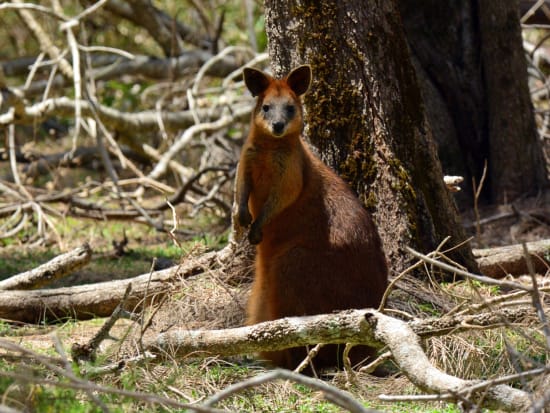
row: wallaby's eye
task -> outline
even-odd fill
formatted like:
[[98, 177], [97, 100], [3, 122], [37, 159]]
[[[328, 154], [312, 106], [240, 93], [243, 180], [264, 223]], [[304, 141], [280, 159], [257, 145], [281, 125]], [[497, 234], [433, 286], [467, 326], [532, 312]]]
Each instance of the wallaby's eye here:
[[285, 108], [287, 115], [291, 117], [295, 114], [295, 106], [291, 105], [287, 105]]
[[268, 105], [263, 105], [262, 107], [262, 111], [264, 112], [268, 112], [270, 110], [270, 106]]

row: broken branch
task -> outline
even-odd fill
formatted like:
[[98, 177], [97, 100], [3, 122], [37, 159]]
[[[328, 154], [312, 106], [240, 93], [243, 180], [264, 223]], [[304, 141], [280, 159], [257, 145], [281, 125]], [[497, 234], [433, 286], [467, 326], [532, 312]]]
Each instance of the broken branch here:
[[92, 250], [87, 243], [77, 248], [56, 257], [46, 263], [39, 266], [31, 270], [13, 276], [0, 282], [0, 290], [26, 290], [39, 288], [55, 281], [88, 264], [91, 258]]
[[[319, 343], [338, 344], [349, 343], [366, 345], [377, 348], [388, 346], [396, 363], [415, 385], [424, 390], [433, 393], [449, 393], [455, 395], [455, 400], [465, 395], [473, 399], [477, 397], [470, 394], [474, 385], [479, 386], [481, 381], [464, 380], [447, 374], [431, 365], [421, 346], [419, 337], [408, 323], [385, 315], [375, 310], [348, 310], [336, 314], [286, 318], [244, 327], [222, 330], [205, 330], [201, 331], [175, 330], [163, 333], [145, 344], [145, 348], [152, 352], [185, 355], [192, 353], [209, 353], [226, 355], [280, 350], [286, 348]], [[529, 393], [501, 384], [492, 386], [478, 387], [484, 389], [477, 396], [485, 407], [498, 408], [510, 411], [523, 411], [530, 405]]]

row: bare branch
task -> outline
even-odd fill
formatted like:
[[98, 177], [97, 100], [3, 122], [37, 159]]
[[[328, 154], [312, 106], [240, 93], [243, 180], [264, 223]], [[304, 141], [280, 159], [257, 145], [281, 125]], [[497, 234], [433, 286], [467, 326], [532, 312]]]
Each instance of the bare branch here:
[[[174, 19], [163, 11], [158, 9], [151, 5], [148, 8], [150, 15], [146, 14], [136, 14], [135, 10], [131, 3], [119, 0], [111, 0], [106, 4], [105, 9], [118, 16], [126, 19], [139, 26], [145, 27], [153, 37], [157, 34], [156, 33], [153, 26], [143, 20], [153, 17], [157, 20], [157, 26], [159, 18], [163, 23], [162, 31], [174, 26], [178, 36], [180, 37], [182, 41], [187, 42], [206, 50], [212, 50], [212, 46], [211, 39], [206, 35], [197, 35], [197, 31], [185, 25], [178, 21], [174, 21]], [[165, 49], [170, 51], [170, 48]], [[150, 27], [147, 28], [145, 24]]]
[[145, 274], [129, 279], [110, 281], [100, 283], [52, 289], [21, 291], [0, 291], [0, 318], [28, 322], [41, 322], [45, 317], [54, 318], [73, 317], [77, 319], [88, 319], [94, 317], [110, 316], [123, 297], [128, 284], [132, 283], [132, 291], [127, 301], [128, 308], [133, 309], [141, 302], [169, 292], [177, 279], [181, 277], [187, 277], [202, 272], [206, 268], [213, 268], [217, 265], [215, 259], [217, 253], [211, 252], [194, 259], [190, 258], [185, 263], [168, 269]]
[[245, 327], [222, 330], [195, 331], [183, 330], [174, 330], [163, 333], [146, 343], [146, 349], [159, 353], [178, 354], [182, 355], [204, 353], [228, 355], [261, 351], [274, 351], [286, 348], [318, 343], [337, 344], [349, 343], [366, 345], [377, 348], [388, 346], [396, 363], [415, 385], [429, 392], [454, 394], [457, 399], [461, 395], [466, 395], [471, 399], [476, 398], [472, 390], [473, 384], [484, 388], [478, 398], [484, 406], [512, 411], [525, 410], [530, 404], [529, 394], [505, 385], [481, 386], [479, 381], [463, 380], [445, 373], [431, 365], [420, 344], [420, 340], [408, 323], [386, 316], [375, 310], [348, 310], [336, 314], [286, 318]]
[[[114, 129], [128, 134], [138, 132], [146, 132], [158, 130], [158, 113], [152, 110], [134, 113], [124, 112], [102, 105], [96, 105], [95, 109], [104, 124]], [[0, 124], [21, 123], [31, 123], [51, 115], [68, 116], [74, 114], [76, 104], [73, 100], [65, 97], [49, 99], [25, 108], [23, 115], [20, 119], [12, 113], [7, 113], [0, 115]], [[174, 130], [187, 128], [193, 124], [193, 114], [189, 111], [181, 111], [179, 112], [162, 112], [160, 116], [167, 129]], [[244, 119], [249, 116], [252, 106], [248, 103], [234, 109], [235, 117], [223, 116], [223, 122], [219, 121], [212, 126], [202, 126], [206, 131], [221, 124], [225, 125], [234, 119]], [[209, 109], [199, 110], [202, 118], [211, 119], [220, 117], [223, 108], [218, 108], [214, 110]], [[92, 105], [86, 101], [80, 101], [83, 116], [92, 116]]]
[[255, 387], [267, 382], [277, 380], [291, 380], [316, 390], [321, 391], [325, 399], [353, 413], [376, 413], [376, 410], [368, 409], [364, 408], [359, 402], [354, 399], [346, 392], [338, 389], [320, 380], [307, 377], [290, 371], [278, 369], [230, 386], [206, 400], [204, 406], [212, 406], [232, 395], [248, 388]]
[[37, 267], [29, 271], [18, 274], [11, 277], [0, 282], [0, 290], [22, 290], [35, 289], [47, 285], [56, 280], [62, 278], [75, 270], [84, 266], [90, 261], [92, 252], [89, 244], [84, 245], [66, 253], [58, 256], [48, 262]]
[[[23, 8], [18, 10], [18, 12], [21, 18], [29, 28], [40, 45], [42, 50], [48, 54], [52, 60], [54, 60], [58, 62], [61, 72], [68, 78], [73, 78], [73, 69], [69, 63], [64, 59], [61, 52], [54, 44], [50, 37], [34, 17], [29, 10]], [[12, 3], [21, 5], [24, 4], [22, 0], [12, 0]]]
[[122, 299], [113, 312], [103, 325], [89, 341], [85, 344], [73, 343], [71, 350], [71, 355], [74, 361], [81, 361], [88, 360], [95, 361], [97, 351], [100, 345], [109, 335], [112, 328], [118, 319], [127, 315], [127, 311], [125, 309], [127, 306], [126, 300], [127, 301], [131, 291], [132, 284], [128, 284]]
[[531, 291], [531, 287], [514, 282], [505, 280], [496, 280], [485, 276], [473, 274], [448, 264], [436, 260], [418, 252], [409, 247], [405, 247], [407, 251], [417, 258], [421, 259], [423, 261], [449, 272], [471, 279], [491, 285], [499, 285], [508, 288]]

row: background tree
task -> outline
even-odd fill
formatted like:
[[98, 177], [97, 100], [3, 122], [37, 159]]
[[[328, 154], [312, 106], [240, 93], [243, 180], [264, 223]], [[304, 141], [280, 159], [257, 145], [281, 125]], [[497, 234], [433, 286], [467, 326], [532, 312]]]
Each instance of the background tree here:
[[548, 183], [541, 143], [535, 125], [527, 81], [527, 67], [522, 42], [518, 1], [514, 0], [465, 1], [451, 2], [398, 0], [398, 2], [414, 66], [419, 79], [431, 129], [438, 146], [440, 158], [446, 174], [461, 175], [467, 178], [460, 206], [472, 207], [472, 178], [479, 183], [486, 161], [488, 168], [482, 198], [487, 202], [504, 203], [524, 194], [535, 193]]
[[[307, 138], [318, 149], [325, 161], [335, 169], [347, 180], [374, 215], [393, 271], [398, 272], [405, 268], [410, 260], [402, 248], [407, 245], [425, 251], [433, 250], [447, 235], [452, 237], [452, 244], [458, 244], [465, 239], [453, 202], [443, 183], [443, 175], [422, 102], [422, 98], [408, 50], [396, 2], [352, 0], [336, 1], [279, 1], [267, 0], [265, 4], [266, 12], [266, 28], [272, 65], [276, 73], [282, 74], [298, 64], [309, 63], [313, 66], [314, 80], [311, 90], [305, 97]], [[470, 267], [475, 267], [468, 246], [458, 250], [459, 260]]]

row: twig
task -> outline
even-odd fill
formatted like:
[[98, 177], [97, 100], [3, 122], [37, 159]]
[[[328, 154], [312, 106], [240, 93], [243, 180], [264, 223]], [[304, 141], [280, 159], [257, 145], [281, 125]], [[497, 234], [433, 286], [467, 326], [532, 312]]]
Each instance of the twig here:
[[391, 352], [387, 351], [378, 356], [375, 360], [374, 360], [365, 366], [361, 367], [359, 370], [360, 373], [365, 373], [369, 374], [375, 371], [377, 367], [386, 361], [390, 359], [391, 359]]
[[349, 355], [350, 352], [355, 345], [351, 343], [346, 343], [343, 353], [342, 358], [343, 356], [343, 363], [346, 380], [347, 384], [353, 384], [357, 385], [358, 381], [357, 382], [357, 377], [353, 369]]
[[75, 362], [86, 360], [95, 361], [97, 351], [100, 345], [109, 335], [112, 328], [117, 321], [126, 314], [124, 310], [133, 285], [129, 283], [122, 299], [111, 315], [93, 337], [85, 344], [73, 343], [71, 350], [71, 356]]
[[[19, 8], [18, 12], [22, 19], [31, 31], [36, 39], [39, 43], [42, 50], [46, 52], [54, 60], [58, 59], [60, 69], [64, 76], [72, 80], [74, 75], [73, 69], [67, 61], [61, 58], [61, 54], [58, 48], [55, 46], [50, 37], [38, 22], [27, 8]], [[12, 0], [12, 3], [20, 6], [24, 4], [21, 0]], [[61, 19], [65, 21], [67, 19]]]
[[374, 413], [377, 411], [365, 408], [346, 392], [338, 389], [320, 380], [311, 378], [285, 370], [278, 369], [259, 376], [254, 377], [247, 380], [230, 386], [207, 399], [204, 403], [205, 406], [212, 406], [229, 397], [236, 393], [251, 387], [256, 387], [264, 383], [276, 380], [290, 380], [322, 392], [325, 399], [342, 408], [354, 413]]
[[[123, 112], [104, 105], [96, 104], [95, 108], [105, 125], [125, 133], [132, 133], [139, 132], [143, 133], [158, 129], [157, 110], [148, 110], [140, 112]], [[36, 121], [52, 115], [73, 115], [76, 105], [73, 99], [65, 97], [47, 99], [30, 106], [26, 106], [21, 116], [16, 118], [14, 113], [7, 113], [0, 115], [0, 124], [6, 125], [14, 122], [22, 124]], [[198, 132], [216, 130], [228, 125], [234, 120], [247, 118], [251, 111], [251, 103], [236, 105], [233, 112], [234, 116], [222, 115], [222, 109], [213, 110], [209, 109], [198, 109], [199, 115], [202, 119], [219, 119], [215, 122], [209, 122], [197, 130], [191, 132], [192, 135]], [[188, 127], [193, 123], [193, 116], [190, 111], [162, 112], [163, 122], [167, 129], [172, 130]], [[92, 106], [86, 101], [81, 101], [80, 104], [83, 116], [90, 116], [92, 112]]]
[[379, 311], [384, 311], [385, 307], [386, 307], [387, 301], [397, 282], [406, 275], [406, 274], [423, 265], [421, 260], [410, 266], [403, 271], [394, 278], [391, 281], [387, 287], [382, 298], [378, 308]]
[[27, 3], [17, 2], [19, 3], [11, 2], [5, 2], [0, 5], [0, 11], [5, 9], [24, 10], [28, 10], [37, 11], [45, 14], [55, 18], [61, 21], [66, 21], [67, 19], [66, 17], [56, 12], [49, 8], [39, 5], [31, 3]]
[[312, 367], [312, 371], [316, 376], [316, 372], [313, 366], [312, 362], [315, 357], [316, 357], [318, 353], [325, 345], [324, 343], [317, 343], [312, 349], [308, 351], [308, 353], [306, 357], [294, 370], [295, 373], [301, 373], [308, 365]]
[[[65, 375], [70, 379], [75, 380], [79, 380], [76, 376], [74, 372], [71, 364], [61, 343], [57, 334], [53, 334], [53, 339], [55, 347], [57, 352], [60, 356], [63, 361], [63, 363], [65, 370]], [[89, 389], [84, 389], [84, 391], [92, 401], [96, 403], [101, 409], [105, 413], [109, 413], [109, 410], [103, 401], [93, 392]]]
[[176, 141], [162, 156], [160, 160], [152, 171], [148, 175], [149, 178], [156, 179], [165, 174], [169, 163], [191, 140], [195, 135], [201, 132], [213, 131], [218, 130], [228, 125], [236, 119], [234, 118], [239, 118], [249, 113], [250, 113], [250, 107], [233, 109], [232, 114], [225, 114], [215, 121], [202, 123], [189, 127]]
[[442, 269], [461, 276], [488, 284], [492, 285], [496, 285], [507, 288], [531, 291], [532, 287], [505, 280], [496, 280], [485, 276], [473, 274], [469, 272], [433, 259], [416, 251], [409, 247], [404, 248], [413, 256]]
[[472, 176], [472, 183], [474, 191], [474, 211], [476, 219], [476, 234], [478, 238], [481, 236], [480, 217], [478, 207], [478, 203], [482, 188], [486, 177], [487, 167], [487, 160], [485, 160], [482, 175], [479, 183], [479, 187], [476, 186], [475, 178]]
[[539, 289], [538, 282], [536, 278], [533, 264], [526, 243], [522, 241], [522, 246], [525, 258], [531, 279], [532, 283], [532, 288], [531, 295], [533, 307], [535, 308], [542, 325], [542, 330], [544, 333], [546, 340], [546, 346], [547, 354], [550, 353], [550, 326], [543, 307], [543, 303]]
[[520, 21], [521, 23], [525, 23], [543, 4], [544, 6], [545, 0], [539, 0], [521, 17]]

